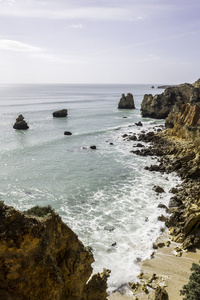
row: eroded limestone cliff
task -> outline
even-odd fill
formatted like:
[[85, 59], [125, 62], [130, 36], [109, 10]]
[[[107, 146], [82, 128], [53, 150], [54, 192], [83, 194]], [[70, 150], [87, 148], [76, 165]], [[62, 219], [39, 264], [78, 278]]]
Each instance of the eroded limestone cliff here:
[[152, 171], [156, 171], [169, 173], [171, 172], [175, 172], [183, 179], [181, 186], [174, 188], [172, 192], [175, 195], [170, 199], [169, 206], [169, 210], [171, 214], [166, 222], [167, 227], [169, 227], [170, 232], [173, 241], [181, 243], [180, 248], [183, 249], [187, 249], [191, 247], [200, 247], [200, 172], [200, 106], [189, 103], [187, 103], [182, 105], [180, 112], [176, 114], [173, 128], [169, 128], [158, 134], [154, 134], [153, 132], [141, 135], [141, 139], [147, 142], [151, 142], [151, 146], [138, 151], [139, 150], [133, 152], [140, 155], [157, 155], [158, 157], [159, 165], [153, 165], [145, 169]]
[[173, 127], [173, 118], [174, 114], [180, 111], [182, 105], [188, 102], [194, 104], [200, 103], [200, 78], [195, 83], [191, 84], [185, 83], [186, 84], [181, 84], [177, 86], [169, 87], [161, 94], [153, 96], [150, 93], [149, 95], [145, 94], [143, 100], [141, 104], [141, 112], [143, 117], [147, 117], [160, 119], [164, 119], [168, 116], [170, 112], [173, 112], [170, 118], [165, 124], [169, 127]]
[[63, 300], [67, 299], [74, 300], [89, 300], [94, 299], [101, 300], [106, 299], [107, 278], [110, 272], [106, 270], [101, 274], [94, 275], [88, 283], [88, 281], [92, 273], [92, 269], [91, 265], [94, 261], [92, 253], [84, 247], [74, 232], [61, 220], [60, 216], [51, 209], [51, 207], [41, 208], [36, 207], [28, 211], [23, 213], [16, 210], [12, 207], [6, 205], [0, 201], [0, 299], [5, 300], [53, 300]]

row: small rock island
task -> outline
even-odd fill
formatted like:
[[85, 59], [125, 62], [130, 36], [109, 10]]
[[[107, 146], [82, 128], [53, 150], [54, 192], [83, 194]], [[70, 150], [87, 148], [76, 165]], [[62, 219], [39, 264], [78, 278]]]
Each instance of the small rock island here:
[[130, 93], [128, 93], [125, 97], [125, 94], [122, 94], [122, 96], [118, 104], [118, 108], [121, 109], [135, 109], [134, 99], [132, 94]]
[[63, 109], [61, 110], [60, 110], [53, 112], [53, 117], [60, 118], [66, 117], [68, 114], [68, 113], [67, 109]]
[[15, 124], [13, 126], [14, 129], [21, 130], [25, 130], [29, 129], [29, 127], [27, 123], [24, 119], [23, 115], [19, 115], [17, 119], [16, 120]]

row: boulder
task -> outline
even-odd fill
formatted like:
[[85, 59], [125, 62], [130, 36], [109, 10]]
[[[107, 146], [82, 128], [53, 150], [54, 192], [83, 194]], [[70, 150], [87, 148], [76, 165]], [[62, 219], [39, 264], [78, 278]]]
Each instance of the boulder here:
[[27, 123], [24, 119], [23, 115], [19, 115], [17, 119], [16, 120], [15, 124], [13, 126], [14, 129], [21, 130], [25, 130], [29, 129], [29, 127]]
[[97, 149], [95, 145], [91, 146], [90, 145], [90, 149], [95, 150]]
[[156, 193], [164, 193], [165, 192], [163, 188], [159, 186], [154, 186], [153, 189]]
[[138, 122], [136, 122], [135, 125], [138, 126], [143, 126], [142, 122], [140, 121]]
[[163, 288], [165, 287], [158, 286], [155, 291], [154, 300], [168, 300], [169, 298], [167, 293], [165, 289]]
[[64, 134], [64, 135], [68, 135], [68, 136], [73, 134], [69, 131], [65, 131]]
[[102, 274], [95, 275], [89, 280], [92, 273], [92, 269], [91, 265], [94, 261], [92, 253], [86, 249], [77, 236], [61, 219], [59, 215], [53, 211], [52, 207], [35, 207], [23, 213], [16, 210], [12, 207], [6, 205], [2, 202], [0, 202], [0, 282], [0, 299], [9, 300], [16, 300], [27, 299], [32, 300], [41, 299], [50, 300], [55, 299], [59, 300], [70, 299], [82, 300], [95, 299], [106, 299], [106, 280], [109, 274], [107, 270]]
[[132, 94], [130, 93], [128, 93], [125, 97], [125, 94], [122, 94], [122, 96], [118, 104], [118, 108], [123, 109], [135, 109], [134, 99]]
[[68, 115], [68, 111], [65, 109], [61, 109], [63, 110], [60, 110], [53, 112], [53, 117], [61, 118], [62, 117], [66, 117]]
[[[182, 104], [189, 102], [193, 104], [200, 102], [200, 91], [199, 82], [192, 84], [187, 83], [176, 86], [168, 87], [162, 94], [153, 96], [150, 94], [145, 94], [141, 104], [141, 111], [143, 117], [147, 117], [159, 119], [163, 119], [167, 117], [172, 110], [175, 113], [180, 111]], [[169, 123], [169, 127], [173, 126], [172, 119], [167, 123]]]

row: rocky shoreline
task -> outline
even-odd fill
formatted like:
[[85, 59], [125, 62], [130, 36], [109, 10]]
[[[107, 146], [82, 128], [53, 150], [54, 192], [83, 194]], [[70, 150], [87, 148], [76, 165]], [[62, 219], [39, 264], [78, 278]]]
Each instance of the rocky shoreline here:
[[[145, 104], [149, 101], [145, 109], [152, 111], [153, 104], [159, 111], [160, 107], [155, 104], [155, 100], [159, 98], [158, 102], [169, 93], [179, 98], [179, 110], [176, 101], [171, 102], [171, 109], [166, 101], [163, 103], [164, 111], [167, 105], [169, 110], [166, 115], [168, 119], [166, 123], [171, 125], [162, 131], [154, 127], [154, 131], [140, 133], [138, 137], [134, 136], [123, 136], [128, 141], [135, 140], [148, 143], [147, 148], [138, 142], [137, 146], [137, 150], [130, 151], [136, 155], [157, 157], [158, 164], [151, 165], [145, 168], [151, 172], [159, 172], [168, 174], [174, 171], [182, 179], [182, 183], [174, 188], [170, 191], [173, 195], [170, 200], [168, 207], [164, 207], [169, 214], [169, 217], [160, 216], [159, 220], [163, 221], [168, 229], [167, 240], [165, 235], [154, 245], [154, 249], [158, 249], [157, 253], [151, 253], [154, 260], [142, 262], [141, 267], [148, 274], [141, 273], [138, 277], [140, 282], [134, 283], [129, 283], [129, 287], [126, 291], [126, 297], [117, 292], [113, 297], [109, 297], [110, 300], [115, 299], [133, 299], [137, 300], [150, 299], [158, 300], [173, 299], [182, 299], [179, 292], [183, 284], [186, 284], [188, 279], [192, 262], [198, 263], [200, 256], [200, 212], [199, 208], [200, 200], [200, 115], [199, 97], [200, 93], [199, 80], [192, 86], [187, 84], [175, 87], [175, 91], [171, 88], [164, 92], [161, 96], [149, 97], [147, 102], [147, 96], [144, 96]], [[182, 96], [182, 104], [180, 100], [180, 94], [177, 95], [178, 88], [183, 91], [186, 87], [187, 94]], [[171, 267], [167, 269], [164, 266], [171, 263]], [[183, 268], [185, 273], [181, 273], [181, 268]], [[155, 272], [159, 271], [159, 277]], [[148, 273], [150, 269], [152, 274]], [[135, 294], [135, 298], [131, 297]], [[177, 278], [173, 275], [176, 274]]]
[[[106, 287], [109, 270], [105, 270], [100, 274], [95, 275], [88, 281], [92, 273], [91, 265], [93, 261], [92, 252], [84, 247], [77, 237], [51, 208], [33, 209], [28, 212], [22, 213], [0, 202], [0, 217], [1, 221], [0, 236], [1, 241], [0, 248], [1, 279], [0, 298], [2, 294], [5, 300], [10, 299], [43, 299], [102, 300], [107, 299]], [[169, 173], [174, 172], [182, 179], [182, 183], [171, 190], [172, 196], [168, 207], [162, 206], [169, 216], [160, 216], [159, 220], [164, 221], [170, 235], [164, 236], [153, 247], [158, 251], [151, 256], [158, 260], [161, 248], [166, 261], [168, 256], [172, 256], [176, 259], [185, 256], [186, 251], [195, 252], [200, 248], [200, 212], [199, 208], [200, 200], [200, 111], [199, 103], [200, 99], [200, 79], [193, 85], [183, 85], [168, 89], [159, 97], [144, 96], [143, 109], [150, 108], [153, 117], [161, 108], [162, 116], [166, 114], [166, 125], [167, 129], [154, 127], [154, 131], [144, 132], [142, 128], [139, 136], [127, 134], [122, 137], [129, 142], [138, 140], [137, 149], [131, 151], [133, 155], [150, 156], [157, 157], [158, 163], [145, 168], [151, 172]], [[162, 274], [156, 274], [152, 267], [152, 273], [147, 275], [142, 272], [139, 276], [139, 283], [129, 283], [128, 291], [132, 296], [111, 294], [108, 300], [129, 299], [135, 295], [135, 300], [151, 299], [158, 300], [173, 299], [168, 292], [166, 281], [162, 279]], [[170, 100], [171, 106], [165, 101], [163, 102], [164, 108], [160, 107], [163, 97]], [[145, 269], [149, 262], [143, 262], [140, 267]], [[156, 192], [162, 192], [159, 186], [154, 186]], [[142, 127], [142, 122], [134, 124]], [[179, 102], [172, 101], [172, 96]], [[144, 147], [144, 143], [149, 144]]]
[[[173, 195], [170, 200], [168, 207], [160, 205], [168, 212], [168, 217], [162, 215], [158, 218], [165, 223], [167, 229], [153, 246], [156, 252], [152, 251], [152, 260], [141, 262], [141, 274], [139, 274], [137, 282], [129, 283], [129, 286], [109, 296], [109, 300], [131, 299], [140, 300], [150, 299], [154, 300], [177, 299], [182, 299], [179, 292], [183, 285], [186, 284], [190, 273], [190, 268], [193, 262], [199, 263], [200, 255], [199, 251], [200, 245], [200, 233], [199, 229], [200, 223], [200, 217], [199, 206], [200, 198], [199, 193], [200, 189], [199, 172], [199, 149], [191, 139], [183, 139], [174, 135], [171, 129], [164, 130], [159, 133], [160, 129], [154, 128], [154, 131], [150, 131], [145, 133], [141, 133], [133, 139], [128, 136], [125, 137], [127, 141], [135, 140], [148, 144], [142, 148], [138, 142], [137, 146], [137, 150], [130, 151], [136, 155], [157, 157], [157, 164], [145, 167], [152, 173], [159, 172], [168, 174], [174, 172], [182, 179], [182, 183], [175, 187], [170, 191]], [[166, 271], [163, 266], [169, 264], [169, 259], [171, 265], [166, 277]], [[185, 273], [185, 277], [177, 273], [183, 267]], [[171, 288], [175, 281], [177, 281], [175, 289]], [[173, 264], [176, 266], [177, 270], [173, 268]], [[173, 274], [176, 274], [177, 278], [175, 279]]]

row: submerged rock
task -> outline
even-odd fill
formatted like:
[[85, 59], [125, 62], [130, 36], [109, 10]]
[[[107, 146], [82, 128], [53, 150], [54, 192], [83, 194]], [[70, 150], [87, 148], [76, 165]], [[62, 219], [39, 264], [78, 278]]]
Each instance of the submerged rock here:
[[29, 127], [27, 123], [24, 119], [23, 115], [19, 115], [17, 119], [16, 120], [15, 124], [13, 126], [14, 129], [21, 130], [25, 130], [29, 129]]
[[26, 212], [22, 213], [7, 205], [2, 202], [0, 202], [0, 282], [0, 299], [9, 300], [16, 300], [27, 299], [32, 300], [41, 299], [50, 300], [54, 299], [58, 300], [73, 299], [79, 300], [98, 299], [106, 299], [106, 290], [107, 286], [106, 281], [109, 274], [107, 270], [102, 274], [94, 275], [88, 283], [88, 281], [92, 273], [92, 269], [91, 265], [94, 261], [92, 253], [85, 248], [76, 235], [61, 219], [59, 215], [53, 211], [51, 207], [42, 208], [36, 207]]
[[68, 115], [68, 111], [65, 109], [61, 109], [63, 110], [60, 110], [53, 112], [53, 117], [58, 117], [56, 118], [65, 117]]
[[118, 108], [123, 109], [135, 109], [134, 99], [132, 94], [130, 93], [128, 93], [125, 97], [125, 94], [122, 94], [122, 96], [118, 104]]

